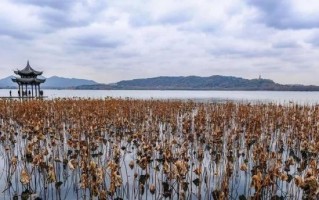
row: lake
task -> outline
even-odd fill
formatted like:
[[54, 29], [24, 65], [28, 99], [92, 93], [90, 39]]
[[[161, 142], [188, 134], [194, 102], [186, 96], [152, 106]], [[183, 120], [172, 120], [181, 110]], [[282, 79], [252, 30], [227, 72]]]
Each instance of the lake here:
[[[49, 100], [61, 97], [72, 97], [99, 98], [92, 100], [66, 98], [44, 101], [0, 101], [0, 177], [0, 199], [53, 199], [163, 199], [168, 196], [172, 199], [225, 199], [245, 199], [249, 198], [262, 199], [317, 199], [309, 198], [318, 185], [317, 178], [319, 174], [311, 175], [317, 167], [319, 137], [318, 106], [298, 106], [290, 101], [312, 105], [318, 103], [318, 92], [258, 92], [224, 91], [141, 91], [45, 90]], [[145, 99], [182, 99], [182, 101], [138, 101], [124, 98]], [[278, 102], [289, 103], [286, 107], [276, 103], [260, 104], [255, 102]], [[3, 96], [9, 94], [9, 90], [1, 90]], [[227, 103], [205, 103], [208, 102], [223, 102], [228, 100], [235, 100]], [[122, 98], [123, 99], [99, 99], [106, 97]], [[195, 102], [185, 101], [193, 98]]]
[[[319, 102], [319, 92], [312, 92], [278, 91], [202, 91], [168, 90], [53, 90], [45, 89], [43, 94], [49, 98], [49, 99], [62, 97], [61, 98], [67, 97], [70, 98], [74, 97], [87, 98], [103, 98], [107, 97], [120, 98], [147, 99], [180, 99], [185, 100], [189, 99], [193, 100], [210, 101], [222, 101], [229, 100], [254, 102], [257, 101], [267, 102], [286, 103], [292, 102], [300, 104], [315, 104]], [[0, 89], [0, 96], [9, 96], [9, 89]], [[13, 96], [17, 96], [17, 90], [12, 90]]]

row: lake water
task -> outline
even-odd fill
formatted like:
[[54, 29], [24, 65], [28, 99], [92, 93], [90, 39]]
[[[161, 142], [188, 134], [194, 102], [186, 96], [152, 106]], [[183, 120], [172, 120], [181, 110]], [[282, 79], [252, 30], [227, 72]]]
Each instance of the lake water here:
[[[178, 99], [185, 100], [189, 99], [206, 102], [225, 101], [229, 100], [249, 102], [266, 102], [287, 103], [292, 102], [302, 104], [319, 104], [319, 92], [285, 92], [263, 91], [168, 91], [140, 90], [136, 91], [132, 90], [44, 90], [44, 94], [50, 99], [67, 97], [68, 98], [76, 97], [81, 98], [104, 98], [108, 97], [119, 98], [148, 99]], [[71, 148], [65, 145], [67, 139], [61, 139], [56, 147], [48, 147], [43, 141], [40, 149], [47, 147], [49, 151], [48, 158], [52, 155], [58, 155], [54, 161], [56, 168], [56, 173], [59, 181], [44, 188], [46, 178], [40, 179], [42, 176], [41, 171], [33, 170], [32, 179], [30, 184], [33, 189], [34, 195], [39, 196], [43, 199], [62, 199], [79, 199], [83, 194], [88, 195], [88, 190], [79, 190], [79, 179], [81, 172], [79, 169], [72, 171], [64, 170], [62, 155], [65, 155]], [[16, 195], [22, 195], [22, 191], [27, 191], [25, 186], [21, 186], [19, 173], [23, 165], [21, 158], [25, 153], [24, 151], [27, 138], [23, 136], [23, 132], [16, 125], [11, 126], [17, 128], [14, 132], [17, 145], [13, 147], [8, 155], [9, 150], [4, 149], [12, 142], [8, 139], [0, 145], [0, 187], [0, 199], [11, 199]], [[209, 179], [204, 179], [209, 183], [207, 187], [203, 187], [197, 192], [203, 194], [203, 199], [212, 199], [211, 194], [212, 190], [218, 188], [224, 174], [222, 173], [226, 163], [218, 164], [212, 164], [209, 149], [205, 149], [203, 163], [203, 177], [205, 173]], [[123, 176], [123, 186], [120, 187], [116, 195], [123, 196], [127, 196], [134, 186], [134, 170], [128, 168], [128, 163], [132, 160], [136, 159], [136, 148], [126, 143], [127, 137], [118, 143], [126, 149], [127, 153], [122, 153], [121, 170], [120, 172]], [[236, 173], [231, 176], [229, 187], [231, 199], [238, 199], [238, 196], [244, 194], [248, 196], [256, 192], [250, 186], [251, 173], [247, 173], [238, 169], [244, 161], [244, 155], [236, 162], [235, 169]], [[9, 177], [8, 168], [9, 159], [10, 155], [18, 155], [20, 160], [17, 168], [19, 170]], [[111, 142], [106, 140], [108, 144], [101, 147], [101, 163], [107, 163], [107, 159], [112, 157], [109, 152], [112, 152], [110, 146]], [[159, 130], [159, 137], [160, 141], [165, 141], [166, 137], [173, 137], [170, 135], [171, 127], [161, 124]], [[222, 138], [223, 143], [218, 151], [223, 149], [221, 155], [226, 158], [228, 150], [227, 140], [234, 137], [226, 137], [233, 132], [227, 130]], [[287, 188], [293, 188], [292, 191], [297, 191], [294, 182], [279, 184], [280, 188], [276, 194], [281, 195], [286, 195]], [[191, 182], [196, 180], [192, 167], [189, 176], [190, 183], [189, 190], [196, 191], [196, 184]], [[278, 138], [277, 134], [273, 134], [270, 142], [274, 152], [278, 151], [276, 145]], [[177, 121], [182, 124], [183, 118], [187, 119], [187, 116], [195, 116], [197, 111], [192, 111], [191, 115], [177, 115]], [[242, 141], [246, 133], [242, 132], [238, 144], [242, 145], [239, 149], [244, 149], [246, 141]], [[151, 195], [149, 192], [149, 182], [146, 185], [146, 199], [150, 199]], [[0, 96], [8, 96], [10, 90], [0, 90]], [[154, 161], [149, 173], [156, 174], [154, 170], [158, 165]], [[250, 170], [254, 166], [251, 157], [248, 165]], [[7, 175], [10, 179], [12, 187], [8, 188]], [[125, 199], [142, 199], [138, 197], [132, 198], [134, 193]], [[62, 183], [61, 190], [57, 188], [56, 183]], [[288, 154], [288, 150], [283, 151], [284, 159]], [[190, 199], [197, 199], [191, 191]], [[68, 133], [64, 132], [63, 138], [70, 137]], [[191, 160], [196, 160], [196, 155], [192, 153]], [[296, 170], [297, 164], [291, 170], [293, 175]], [[221, 106], [216, 104], [206, 104], [206, 106]], [[31, 165], [27, 165], [28, 171], [32, 171]], [[12, 90], [13, 97], [17, 94], [16, 90]], [[232, 153], [237, 151], [236, 156], [240, 152], [233, 148]], [[55, 151], [60, 152], [64, 152], [64, 154], [54, 154]], [[47, 137], [46, 141], [50, 141], [53, 137]], [[155, 182], [156, 176], [149, 180]], [[110, 136], [106, 134], [105, 139], [110, 139]], [[159, 175], [164, 169], [159, 169]], [[141, 178], [143, 173], [138, 171]], [[176, 140], [180, 140], [182, 133]], [[157, 154], [155, 158], [162, 158]], [[179, 130], [183, 130], [181, 124]], [[193, 148], [189, 152], [195, 152]], [[153, 195], [151, 199], [157, 199]], [[228, 120], [228, 122], [233, 122], [233, 120]], [[263, 120], [271, 122], [273, 120]], [[265, 138], [265, 134], [260, 137]], [[161, 191], [158, 186], [157, 191]], [[175, 195], [173, 199], [178, 199]], [[111, 183], [106, 182], [107, 186]], [[148, 120], [147, 124], [152, 121]], [[212, 129], [207, 132], [211, 133]], [[15, 103], [20, 104], [19, 102], [12, 102]], [[124, 188], [132, 188], [129, 190]], [[278, 117], [279, 120], [283, 118]]]
[[[254, 102], [257, 101], [267, 102], [286, 103], [292, 102], [302, 104], [314, 104], [319, 103], [319, 92], [302, 92], [280, 91], [196, 91], [174, 90], [52, 90], [44, 89], [44, 96], [46, 96], [50, 99], [62, 97], [61, 98], [67, 97], [70, 98], [74, 97], [85, 98], [104, 98], [108, 97], [119, 98], [147, 99], [178, 99], [185, 100], [189, 99], [193, 100], [210, 101], [222, 101], [229, 100]], [[0, 96], [9, 96], [9, 89], [0, 89]], [[12, 95], [17, 97], [17, 90], [12, 90]]]

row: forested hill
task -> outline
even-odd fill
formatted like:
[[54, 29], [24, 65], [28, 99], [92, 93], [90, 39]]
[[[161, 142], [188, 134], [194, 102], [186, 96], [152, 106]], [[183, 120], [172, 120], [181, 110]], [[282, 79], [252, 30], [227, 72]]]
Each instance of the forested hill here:
[[75, 88], [78, 89], [128, 89], [130, 90], [135, 89], [139, 89], [143, 90], [147, 89], [158, 90], [267, 90], [290, 91], [319, 91], [319, 86], [290, 85], [284, 85], [276, 83], [274, 81], [267, 79], [247, 79], [236, 77], [231, 76], [227, 76], [213, 75], [215, 76], [204, 77], [194, 76], [190, 76], [182, 77], [184, 76], [173, 77], [163, 76], [159, 77], [121, 81], [111, 85], [104, 84], [81, 86]]
[[144, 79], [137, 79], [129, 81], [121, 81], [117, 83], [118, 86], [125, 87], [144, 87], [172, 89], [177, 89], [181, 88], [190, 89], [217, 89], [238, 88], [252, 88], [267, 87], [275, 85], [274, 81], [263, 79], [259, 80], [259, 79], [248, 80], [248, 79], [239, 78], [228, 76], [213, 76], [207, 77], [189, 76], [187, 77], [160, 77]]

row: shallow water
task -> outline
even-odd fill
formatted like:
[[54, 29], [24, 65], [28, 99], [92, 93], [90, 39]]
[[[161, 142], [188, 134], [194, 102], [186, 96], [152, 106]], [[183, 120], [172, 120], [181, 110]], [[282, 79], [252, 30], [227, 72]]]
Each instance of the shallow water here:
[[[193, 141], [187, 145], [186, 152], [188, 159], [187, 163], [190, 169], [185, 176], [188, 182], [187, 199], [197, 199], [196, 195], [202, 194], [202, 199], [212, 199], [212, 192], [221, 188], [223, 180], [228, 179], [229, 199], [238, 199], [243, 193], [246, 197], [254, 195], [255, 191], [250, 185], [252, 177], [255, 173], [251, 171], [258, 164], [253, 159], [253, 151], [257, 149], [258, 144], [267, 143], [270, 147], [262, 147], [272, 152], [280, 152], [279, 141], [284, 142], [283, 152], [277, 157], [284, 163], [287, 159], [288, 149], [287, 138], [294, 139], [300, 133], [299, 128], [292, 120], [291, 111], [298, 116], [303, 123], [316, 122], [319, 116], [317, 107], [290, 106], [284, 107], [273, 104], [259, 104], [254, 105], [237, 103], [221, 104], [206, 104], [187, 102], [180, 102], [154, 101], [124, 101], [120, 100], [90, 101], [85, 100], [77, 101], [70, 100], [38, 101], [27, 101], [22, 103], [13, 101], [2, 101], [1, 113], [6, 121], [0, 121], [3, 127], [2, 132], [5, 136], [0, 148], [0, 167], [4, 170], [0, 177], [0, 184], [3, 194], [2, 199], [12, 199], [15, 193], [19, 194], [28, 188], [43, 199], [85, 199], [84, 195], [88, 198], [89, 193], [88, 189], [80, 189], [80, 177], [83, 172], [79, 168], [72, 170], [64, 163], [64, 159], [71, 159], [71, 154], [80, 155], [81, 147], [74, 147], [66, 142], [73, 137], [70, 127], [77, 128], [79, 124], [79, 120], [85, 124], [78, 132], [80, 141], [87, 142], [96, 138], [85, 140], [88, 135], [87, 131], [92, 129], [92, 119], [111, 117], [111, 121], [104, 119], [102, 126], [107, 131], [90, 132], [97, 137], [103, 137], [107, 142], [100, 142], [97, 150], [92, 150], [92, 154], [102, 153], [90, 160], [104, 167], [114, 158], [115, 150], [120, 150], [120, 172], [123, 182], [114, 195], [126, 199], [158, 199], [148, 191], [151, 184], [158, 183], [156, 187], [158, 197], [161, 197], [163, 188], [162, 183], [169, 183], [174, 190], [172, 194], [172, 199], [178, 198], [176, 181], [169, 180], [168, 175], [163, 175], [164, 167], [163, 156], [153, 149], [149, 168], [145, 170], [137, 166], [138, 151], [147, 151], [140, 147], [151, 143], [154, 147], [159, 145], [162, 150], [167, 148], [173, 154], [178, 155], [184, 142]], [[30, 163], [26, 163], [26, 146], [28, 142], [36, 146], [34, 157], [37, 153], [37, 149], [48, 149], [48, 154], [44, 158], [45, 162], [54, 165], [57, 180], [52, 183], [46, 183], [46, 171], [37, 171], [41, 168]], [[293, 190], [302, 191], [292, 182], [287, 183], [277, 179], [279, 186], [274, 189], [265, 188], [265, 192], [272, 191], [271, 195], [286, 196], [287, 190]], [[39, 140], [35, 129], [30, 132], [21, 129], [19, 124], [10, 117], [20, 120], [34, 128], [36, 123], [31, 123], [28, 119], [34, 119], [39, 122], [46, 137]], [[12, 157], [17, 154], [19, 162], [16, 170], [11, 177], [7, 180], [9, 161], [6, 156]], [[20, 184], [20, 172], [24, 167], [32, 174], [32, 181], [27, 187]], [[139, 180], [145, 173], [149, 173], [150, 177], [146, 183], [144, 195], [140, 195], [137, 184]], [[197, 178], [193, 170], [201, 166], [202, 185], [198, 187], [194, 182]], [[248, 148], [247, 144], [252, 140], [245, 141], [245, 137], [249, 135], [254, 136], [258, 131], [258, 137]], [[136, 136], [137, 145], [133, 142], [128, 143], [128, 138], [135, 133], [142, 133], [141, 137]], [[198, 152], [200, 147], [205, 148], [203, 161], [198, 161]], [[243, 172], [239, 167], [247, 158], [248, 168], [247, 172]], [[233, 163], [233, 173], [226, 175], [226, 168], [229, 163]], [[294, 144], [296, 154], [300, 159], [299, 139]], [[290, 171], [291, 176], [296, 175], [296, 167], [300, 165], [296, 163]], [[134, 170], [130, 169], [128, 163], [132, 160], [136, 161]], [[115, 105], [116, 111], [107, 116], [105, 112], [113, 109]], [[282, 130], [279, 126], [273, 129], [274, 124], [286, 124]], [[104, 183], [109, 189], [110, 179], [106, 178]], [[221, 127], [219, 136], [213, 134], [218, 132], [215, 126]], [[14, 115], [13, 110], [20, 111], [23, 115]], [[273, 165], [269, 159], [267, 164], [268, 170]], [[61, 189], [57, 189], [55, 183], [62, 183]], [[125, 118], [130, 126], [120, 123]], [[172, 121], [167, 121], [170, 117], [170, 112], [174, 113]], [[12, 185], [5, 191], [9, 179]], [[216, 161], [216, 154], [220, 154], [220, 160]], [[245, 130], [249, 127], [254, 129], [249, 132]], [[246, 155], [241, 155], [238, 151], [243, 151]], [[175, 161], [167, 161], [172, 166]], [[257, 116], [262, 123], [255, 121]], [[11, 143], [13, 137], [17, 143]], [[46, 131], [50, 128], [57, 131]], [[81, 111], [87, 109], [86, 114]], [[163, 177], [156, 177], [157, 173]], [[180, 159], [177, 155], [174, 159]], [[304, 172], [298, 174], [304, 176]], [[314, 140], [318, 137], [313, 135]], [[136, 119], [141, 116], [140, 121]], [[42, 188], [47, 185], [46, 190]], [[101, 109], [105, 105], [105, 110]], [[161, 111], [167, 109], [165, 113]], [[175, 144], [170, 142], [175, 140]], [[113, 124], [114, 120], [118, 122]]]
[[[302, 92], [280, 91], [200, 91], [196, 90], [192, 91], [176, 90], [54, 90], [44, 89], [44, 96], [46, 96], [50, 99], [55, 98], [73, 97], [86, 98], [104, 98], [108, 97], [119, 98], [147, 99], [189, 99], [207, 101], [223, 101], [227, 100], [246, 101], [259, 101], [266, 102], [287, 103], [292, 102], [302, 104], [312, 104], [319, 103], [319, 92]], [[9, 96], [9, 90], [5, 89], [0, 89], [0, 96]], [[12, 91], [13, 96], [17, 96], [17, 92], [13, 90]]]

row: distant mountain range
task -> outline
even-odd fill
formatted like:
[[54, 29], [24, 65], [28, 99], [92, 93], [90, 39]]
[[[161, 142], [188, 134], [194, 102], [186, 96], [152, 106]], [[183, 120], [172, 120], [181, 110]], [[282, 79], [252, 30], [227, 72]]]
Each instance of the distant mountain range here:
[[[285, 85], [276, 83], [269, 79], [247, 79], [236, 77], [215, 75], [207, 77], [191, 76], [185, 76], [171, 77], [165, 76], [150, 78], [121, 81], [113, 84], [101, 84], [91, 80], [71, 78], [66, 78], [54, 76], [47, 78], [45, 83], [42, 86], [42, 88], [62, 89], [83, 89], [116, 90], [260, 90], [283, 91], [319, 91], [319, 86], [309, 85], [308, 86], [302, 85]], [[0, 79], [0, 88], [15, 88], [18, 86], [10, 80], [12, 76]]]
[[44, 88], [72, 88], [83, 85], [93, 85], [98, 84], [98, 83], [92, 80], [81, 79], [73, 78], [65, 78], [56, 76], [52, 76], [52, 77], [46, 79], [46, 82], [42, 84]]
[[319, 86], [315, 86], [311, 85], [310, 86], [300, 85], [284, 85], [276, 83], [274, 81], [267, 79], [246, 79], [237, 77], [229, 76], [225, 76], [215, 75], [207, 77], [191, 76], [186, 76], [170, 77], [164, 76], [152, 78], [140, 79], [129, 80], [125, 81], [121, 81], [112, 85], [108, 84], [84, 85], [75, 87], [75, 89], [116, 89], [139, 90], [149, 90], [147, 89], [156, 90], [261, 90], [284, 91], [319, 91]]
[[[98, 84], [98, 83], [92, 80], [81, 79], [73, 78], [67, 78], [55, 76], [53, 76], [48, 78], [47, 77], [45, 83], [41, 84], [42, 89], [43, 88], [62, 89], [72, 89], [75, 87], [83, 85], [93, 85]], [[0, 80], [0, 88], [17, 88], [17, 84], [13, 82], [12, 82], [11, 78], [15, 76], [10, 76]], [[46, 77], [39, 77], [41, 78], [45, 78]]]

